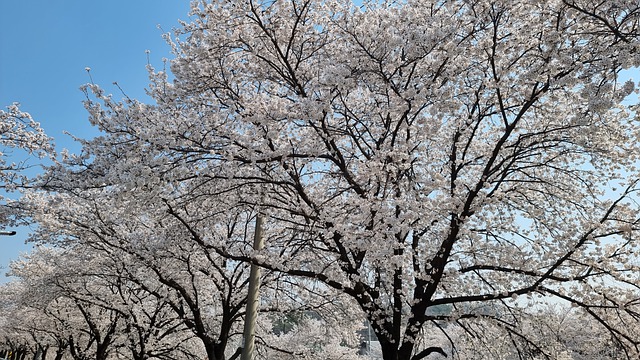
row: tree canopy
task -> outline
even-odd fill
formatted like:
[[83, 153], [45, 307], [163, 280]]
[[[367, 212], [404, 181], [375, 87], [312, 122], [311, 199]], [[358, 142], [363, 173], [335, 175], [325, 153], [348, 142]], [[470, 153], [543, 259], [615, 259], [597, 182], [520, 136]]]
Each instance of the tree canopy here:
[[[234, 283], [228, 272], [233, 266], [260, 265], [273, 280], [273, 303], [279, 303], [281, 283], [302, 291], [289, 300], [320, 308], [323, 300], [342, 293], [333, 309], [355, 308], [371, 323], [385, 360], [422, 359], [438, 354], [453, 356], [465, 353], [453, 335], [463, 333], [486, 345], [486, 339], [502, 335], [521, 358], [553, 358], [557, 356], [528, 325], [538, 305], [557, 301], [572, 306], [608, 337], [622, 359], [638, 357], [638, 318], [638, 168], [640, 123], [629, 97], [637, 91], [635, 83], [623, 79], [623, 71], [640, 66], [639, 37], [640, 6], [633, 0], [595, 2], [578, 0], [472, 1], [340, 1], [280, 0], [250, 1], [194, 1], [190, 20], [169, 39], [175, 55], [169, 71], [149, 68], [151, 105], [127, 98], [118, 102], [93, 83], [85, 87], [90, 120], [104, 135], [84, 142], [82, 153], [53, 165], [41, 179], [41, 187], [25, 196], [23, 205], [39, 226], [32, 240], [53, 244], [86, 243], [97, 249], [119, 249], [145, 260], [160, 281], [185, 276], [194, 291], [208, 278]], [[251, 249], [252, 223], [258, 210], [266, 215], [264, 250]], [[163, 262], [167, 246], [184, 254]], [[422, 340], [441, 333], [450, 345]], [[211, 291], [221, 291], [221, 283], [212, 280]], [[225, 357], [208, 351], [209, 360]], [[195, 279], [194, 263], [204, 280]]]

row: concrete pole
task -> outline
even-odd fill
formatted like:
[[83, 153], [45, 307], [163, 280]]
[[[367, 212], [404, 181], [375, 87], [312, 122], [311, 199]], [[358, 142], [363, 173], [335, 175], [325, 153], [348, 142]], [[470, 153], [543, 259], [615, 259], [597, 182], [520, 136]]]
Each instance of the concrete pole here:
[[[249, 286], [247, 298], [246, 310], [243, 337], [241, 360], [253, 360], [253, 355], [255, 347], [255, 327], [259, 302], [259, 292], [261, 271], [259, 266], [252, 264], [250, 271]], [[263, 233], [264, 215], [260, 210], [256, 217], [253, 249], [259, 252], [263, 247]]]

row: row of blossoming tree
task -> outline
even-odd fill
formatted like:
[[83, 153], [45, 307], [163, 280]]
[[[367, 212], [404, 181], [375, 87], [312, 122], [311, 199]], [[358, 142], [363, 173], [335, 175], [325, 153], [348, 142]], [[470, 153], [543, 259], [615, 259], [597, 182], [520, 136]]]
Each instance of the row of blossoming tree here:
[[[82, 142], [82, 153], [58, 158], [10, 208], [36, 225], [30, 239], [43, 246], [11, 269], [19, 280], [3, 289], [4, 321], [23, 320], [11, 326], [6, 341], [42, 344], [79, 359], [123, 356], [137, 359], [206, 357], [210, 360], [237, 359], [250, 264], [263, 268], [257, 355], [269, 358], [357, 358], [357, 330], [366, 320], [377, 338], [383, 360], [449, 357], [464, 359], [638, 358], [639, 354], [638, 199], [639, 121], [630, 99], [636, 84], [622, 79], [624, 71], [640, 66], [640, 7], [636, 0], [497, 0], [315, 1], [307, 0], [194, 1], [189, 20], [168, 39], [175, 55], [169, 71], [149, 68], [151, 105], [127, 98], [115, 100], [94, 83], [84, 87], [89, 118], [102, 135]], [[546, 302], [573, 306], [565, 329], [554, 326], [555, 313], [537, 313]], [[253, 225], [258, 212], [265, 214], [264, 249], [252, 249]], [[566, 340], [577, 335], [590, 340], [591, 349]], [[292, 317], [291, 331], [273, 331]]]

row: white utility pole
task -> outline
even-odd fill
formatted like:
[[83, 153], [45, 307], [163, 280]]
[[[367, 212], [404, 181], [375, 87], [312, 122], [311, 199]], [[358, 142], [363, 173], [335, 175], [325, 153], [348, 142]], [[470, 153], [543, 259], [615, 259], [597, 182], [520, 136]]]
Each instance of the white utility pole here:
[[[243, 337], [241, 360], [253, 360], [253, 356], [255, 345], [255, 328], [259, 299], [258, 295], [259, 291], [261, 271], [259, 266], [255, 264], [251, 264], [245, 319]], [[264, 214], [260, 210], [256, 217], [253, 250], [258, 251], [263, 248], [263, 232]]]

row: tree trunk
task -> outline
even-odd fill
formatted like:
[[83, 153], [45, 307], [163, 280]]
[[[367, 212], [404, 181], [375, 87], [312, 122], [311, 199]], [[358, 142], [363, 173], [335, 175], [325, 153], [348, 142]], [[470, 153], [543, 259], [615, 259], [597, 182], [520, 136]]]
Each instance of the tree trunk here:
[[48, 351], [49, 350], [49, 346], [46, 346], [46, 347], [42, 349], [41, 355], [41, 359], [39, 360], [46, 360]]
[[406, 359], [398, 357], [398, 345], [392, 342], [385, 338], [381, 338], [379, 335], [378, 339], [379, 339], [382, 352], [383, 360], [409, 360], [407, 357]]
[[68, 344], [62, 341], [58, 341], [58, 345], [59, 344], [56, 349], [55, 356], [54, 360], [62, 360], [64, 356], [65, 351], [68, 345]]
[[108, 352], [109, 343], [99, 343], [96, 350], [96, 360], [107, 360], [108, 355], [109, 351]]
[[222, 358], [218, 357], [218, 353], [215, 344], [208, 342], [204, 344], [205, 346], [206, 351], [207, 355], [207, 360], [225, 360]]
[[225, 360], [225, 346], [215, 345], [217, 344], [211, 344], [206, 346], [207, 356], [208, 356], [208, 360]]
[[56, 352], [55, 359], [53, 360], [62, 360], [64, 355], [65, 349], [63, 348], [58, 348]]

